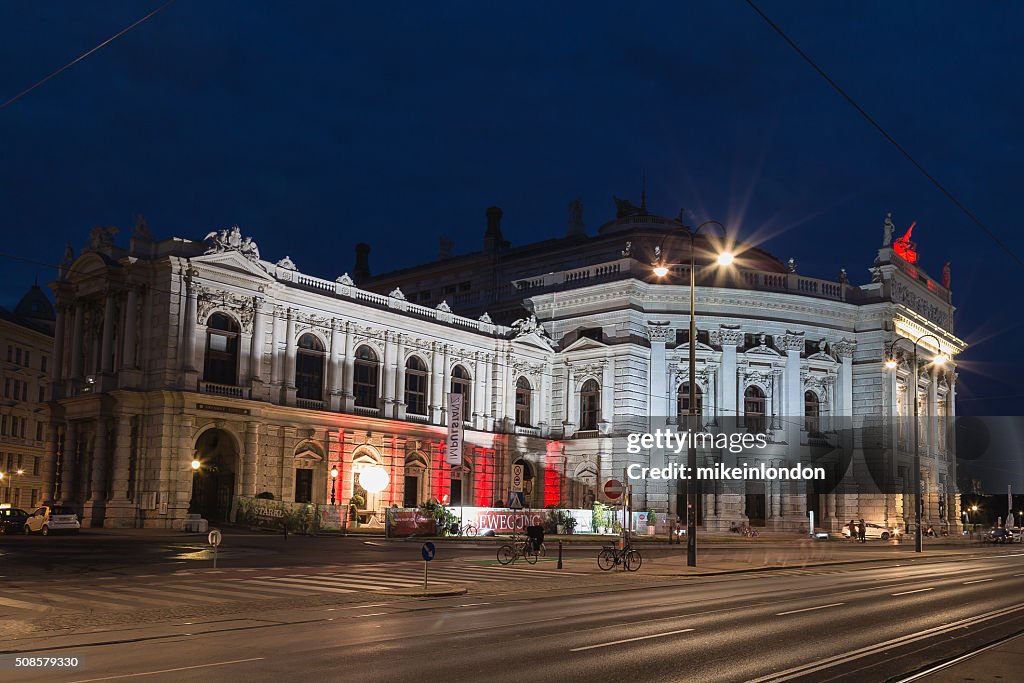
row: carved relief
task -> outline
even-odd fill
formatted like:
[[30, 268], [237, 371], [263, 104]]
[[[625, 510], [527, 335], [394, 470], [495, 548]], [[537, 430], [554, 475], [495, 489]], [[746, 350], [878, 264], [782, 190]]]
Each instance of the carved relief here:
[[667, 343], [672, 331], [669, 321], [648, 321], [646, 329], [647, 335], [651, 342]]

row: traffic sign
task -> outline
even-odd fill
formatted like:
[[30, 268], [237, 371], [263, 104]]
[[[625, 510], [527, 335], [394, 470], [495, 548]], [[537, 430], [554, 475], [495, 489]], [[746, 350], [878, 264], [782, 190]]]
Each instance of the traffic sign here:
[[604, 487], [604, 494], [610, 499], [615, 500], [622, 496], [625, 490], [625, 488], [620, 480], [612, 479], [605, 482]]
[[222, 535], [219, 529], [213, 529], [209, 531], [208, 537], [208, 541], [210, 545], [216, 548], [221, 544], [222, 539]]
[[512, 509], [523, 509], [525, 500], [523, 492], [519, 491], [520, 492], [514, 492], [511, 494], [509, 507]]
[[523, 490], [525, 471], [524, 465], [520, 464], [514, 464], [512, 467], [512, 491], [517, 492], [522, 492]]
[[436, 553], [436, 549], [435, 545], [431, 542], [425, 542], [421, 549], [421, 554], [425, 562], [434, 559]]

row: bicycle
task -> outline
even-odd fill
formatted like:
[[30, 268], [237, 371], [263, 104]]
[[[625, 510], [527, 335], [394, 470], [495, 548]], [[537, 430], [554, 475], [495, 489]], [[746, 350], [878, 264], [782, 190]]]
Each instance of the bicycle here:
[[599, 568], [606, 571], [611, 570], [613, 567], [622, 564], [625, 571], [635, 571], [639, 570], [642, 564], [642, 555], [632, 547], [628, 540], [621, 550], [615, 546], [604, 546], [599, 554], [597, 559]]
[[463, 525], [456, 527], [456, 535], [460, 537], [464, 536], [469, 537], [473, 537], [477, 536], [479, 532], [478, 528], [471, 523], [468, 522]]
[[538, 560], [538, 550], [534, 548], [530, 539], [521, 539], [518, 535], [514, 535], [511, 543], [502, 545], [497, 552], [497, 560], [502, 565], [506, 565], [514, 562], [520, 557], [524, 558], [529, 564], [536, 564]]

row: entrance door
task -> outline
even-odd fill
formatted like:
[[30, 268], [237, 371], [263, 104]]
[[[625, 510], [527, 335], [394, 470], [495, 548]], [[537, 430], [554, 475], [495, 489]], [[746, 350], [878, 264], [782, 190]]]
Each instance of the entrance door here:
[[418, 507], [419, 476], [409, 475], [405, 475], [404, 480], [403, 507], [407, 508], [413, 508]]
[[764, 482], [746, 481], [745, 506], [745, 515], [748, 517], [750, 526], [766, 526], [766, 505], [765, 486]]
[[308, 503], [312, 502], [312, 489], [313, 469], [297, 468], [295, 471], [295, 502], [300, 503]]
[[462, 485], [463, 483], [461, 479], [452, 479], [450, 482], [450, 506], [462, 506]]

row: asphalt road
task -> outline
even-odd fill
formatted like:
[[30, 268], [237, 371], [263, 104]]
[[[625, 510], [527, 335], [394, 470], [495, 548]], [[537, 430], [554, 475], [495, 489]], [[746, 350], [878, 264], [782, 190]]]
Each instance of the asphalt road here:
[[[53, 637], [37, 643], [36, 655], [78, 655], [80, 668], [67, 671], [18, 669], [17, 681], [92, 681], [143, 678], [148, 681], [410, 681], [428, 678], [451, 681], [485, 681], [523, 678], [532, 681], [617, 680], [640, 681], [746, 681], [750, 680], [885, 681], [959, 655], [1024, 629], [1024, 552], [1011, 546], [979, 557], [923, 562], [901, 558], [889, 563], [640, 582], [635, 578], [613, 585], [588, 586], [584, 579], [542, 592], [525, 589], [437, 599], [378, 602], [372, 598], [342, 607], [296, 608], [207, 620], [141, 626], [87, 635]], [[11, 666], [6, 655], [0, 666]]]

